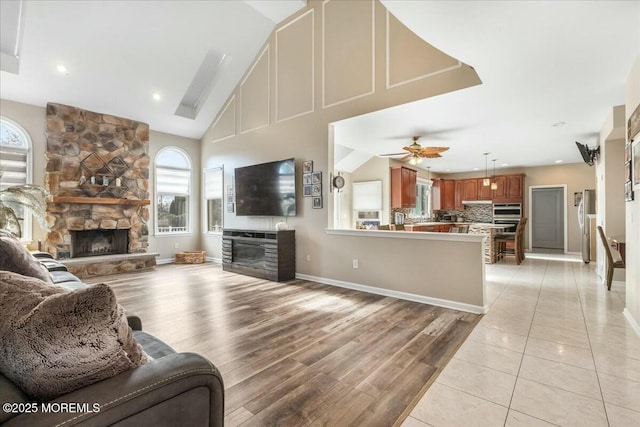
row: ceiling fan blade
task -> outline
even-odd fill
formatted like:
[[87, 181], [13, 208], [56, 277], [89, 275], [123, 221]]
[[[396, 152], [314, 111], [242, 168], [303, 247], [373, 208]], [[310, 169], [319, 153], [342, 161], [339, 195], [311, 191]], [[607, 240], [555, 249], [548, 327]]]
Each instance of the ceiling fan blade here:
[[449, 150], [449, 147], [424, 147], [421, 149], [421, 153], [438, 153], [443, 152]]
[[427, 158], [438, 158], [442, 157], [440, 154], [436, 153], [424, 153], [420, 155], [420, 157]]
[[378, 154], [378, 156], [382, 157], [397, 156], [402, 155], [406, 155], [406, 152], [403, 152], [399, 153], [392, 153], [382, 154]]

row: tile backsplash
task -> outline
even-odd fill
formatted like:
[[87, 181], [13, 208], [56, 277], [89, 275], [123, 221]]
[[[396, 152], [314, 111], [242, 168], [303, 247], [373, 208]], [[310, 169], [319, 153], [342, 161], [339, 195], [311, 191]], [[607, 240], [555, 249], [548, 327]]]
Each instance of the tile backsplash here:
[[435, 211], [434, 215], [439, 218], [443, 215], [450, 215], [461, 216], [464, 222], [474, 222], [491, 223], [493, 220], [492, 204], [475, 204], [473, 205], [465, 205], [464, 210], [443, 210]]

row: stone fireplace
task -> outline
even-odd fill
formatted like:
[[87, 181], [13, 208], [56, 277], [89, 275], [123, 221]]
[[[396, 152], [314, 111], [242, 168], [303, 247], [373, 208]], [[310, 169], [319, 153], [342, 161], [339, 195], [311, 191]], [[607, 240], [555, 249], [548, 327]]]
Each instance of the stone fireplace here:
[[[145, 268], [155, 264], [155, 253], [146, 258], [148, 244], [149, 194], [149, 128], [147, 124], [128, 119], [97, 113], [63, 105], [48, 103], [47, 108], [47, 140], [45, 185], [53, 197], [47, 208], [47, 221], [51, 229], [44, 243], [44, 249], [60, 261], [75, 258], [66, 265], [73, 272], [92, 270], [84, 265], [91, 262], [92, 255], [108, 255], [113, 257], [113, 271], [104, 271], [111, 261], [100, 258], [100, 274], [131, 270], [132, 266]], [[92, 237], [89, 243], [77, 243], [78, 237], [85, 234]]]
[[127, 229], [119, 230], [113, 230], [98, 229], [94, 230], [71, 231], [71, 257], [75, 258], [128, 253], [128, 237], [129, 233]]

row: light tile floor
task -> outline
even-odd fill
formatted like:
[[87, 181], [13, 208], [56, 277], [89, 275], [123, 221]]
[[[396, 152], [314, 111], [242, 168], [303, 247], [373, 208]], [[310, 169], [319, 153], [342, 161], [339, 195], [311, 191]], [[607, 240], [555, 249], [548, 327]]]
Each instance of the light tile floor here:
[[587, 427], [610, 426], [640, 426], [640, 340], [622, 314], [625, 296], [623, 292], [609, 291], [599, 281], [592, 265], [586, 265], [574, 256], [531, 253], [519, 267], [511, 260], [487, 266], [487, 297], [491, 308], [402, 425], [406, 427], [505, 426], [574, 426]]

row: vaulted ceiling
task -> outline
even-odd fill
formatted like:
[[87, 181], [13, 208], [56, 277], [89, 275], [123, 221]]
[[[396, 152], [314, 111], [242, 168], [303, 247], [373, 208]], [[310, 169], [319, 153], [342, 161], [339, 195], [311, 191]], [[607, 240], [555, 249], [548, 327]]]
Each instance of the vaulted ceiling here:
[[[640, 49], [640, 2], [634, 1], [412, 1], [382, 0], [383, 4], [410, 29], [435, 47], [474, 67], [483, 81], [481, 85], [338, 123], [336, 128], [340, 143], [350, 150], [362, 150], [364, 155], [398, 152], [415, 135], [424, 135], [421, 144], [450, 146], [443, 158], [425, 161], [421, 166], [431, 166], [433, 171], [454, 172], [485, 168], [483, 152], [491, 152], [489, 159], [498, 158], [497, 165], [526, 166], [581, 161], [574, 140], [595, 146], [602, 123], [615, 105], [624, 104], [624, 84]], [[19, 54], [18, 74], [0, 71], [0, 98], [41, 106], [50, 101], [148, 122], [154, 130], [195, 138], [200, 138], [244, 74], [277, 23], [306, 5], [304, 0], [208, 1], [1, 1], [2, 70], [11, 68], [13, 49]], [[214, 81], [193, 80], [206, 69], [205, 57], [218, 72]], [[185, 98], [194, 106], [194, 119], [175, 114]], [[66, 66], [66, 72], [58, 72], [58, 65]], [[190, 87], [197, 95], [185, 96]], [[19, 37], [13, 44], [11, 34]]]

